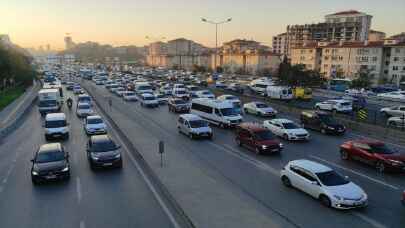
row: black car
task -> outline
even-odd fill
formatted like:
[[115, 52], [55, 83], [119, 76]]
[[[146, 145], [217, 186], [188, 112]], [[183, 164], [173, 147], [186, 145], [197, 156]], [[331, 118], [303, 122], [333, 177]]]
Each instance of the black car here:
[[122, 156], [120, 150], [121, 146], [117, 145], [108, 135], [97, 135], [95, 136], [91, 136], [88, 142], [87, 147], [87, 155], [90, 165], [92, 169], [96, 168], [107, 167], [115, 167], [122, 168]]
[[168, 100], [168, 107], [169, 111], [176, 112], [187, 113], [189, 112], [191, 107], [190, 106], [189, 102], [186, 101], [186, 100], [178, 98], [172, 98]]
[[301, 113], [300, 119], [301, 121], [301, 125], [306, 128], [319, 131], [324, 134], [340, 134], [338, 135], [344, 134], [346, 130], [345, 126], [339, 123], [335, 120], [331, 114], [325, 112], [317, 111], [306, 111]]
[[70, 178], [70, 173], [69, 154], [64, 150], [63, 146], [59, 143], [43, 144], [35, 154], [32, 160], [32, 165], [31, 172], [32, 182], [35, 184], [45, 181], [58, 180], [66, 180]]

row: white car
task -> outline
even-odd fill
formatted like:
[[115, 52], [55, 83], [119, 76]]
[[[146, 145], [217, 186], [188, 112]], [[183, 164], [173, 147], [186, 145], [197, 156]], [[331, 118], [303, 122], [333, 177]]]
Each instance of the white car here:
[[158, 103], [164, 105], [162, 104], [167, 104], [169, 99], [165, 94], [159, 93], [155, 93], [154, 96], [155, 94], [157, 101], [158, 99]]
[[88, 103], [79, 103], [77, 104], [76, 113], [78, 117], [85, 117], [93, 114], [94, 112], [91, 107]]
[[159, 106], [158, 101], [155, 95], [150, 93], [144, 93], [140, 95], [139, 98], [141, 106], [150, 107], [157, 107]]
[[92, 116], [87, 116], [84, 121], [84, 129], [87, 135], [103, 134], [107, 133], [107, 127], [103, 120], [100, 116], [96, 115], [90, 115]]
[[387, 125], [392, 127], [399, 128], [405, 128], [405, 116], [400, 116], [402, 117], [395, 116], [397, 117], [392, 117], [388, 118], [387, 123]]
[[184, 114], [180, 115], [177, 122], [177, 126], [179, 133], [182, 133], [188, 136], [192, 139], [199, 137], [203, 137], [207, 138], [212, 139], [213, 135], [212, 129], [209, 126], [208, 122], [197, 115], [193, 114]]
[[377, 94], [377, 97], [382, 99], [393, 100], [405, 101], [405, 91], [394, 91], [392, 92]]
[[327, 111], [338, 112], [347, 113], [352, 112], [353, 108], [352, 107], [352, 102], [348, 100], [341, 99], [337, 99], [335, 100], [328, 100], [321, 102], [317, 102], [315, 105], [315, 109]]
[[263, 126], [270, 130], [272, 133], [286, 140], [309, 140], [310, 135], [307, 130], [306, 130], [292, 121], [287, 119], [273, 119], [271, 120], [267, 120], [263, 121]]
[[368, 203], [368, 196], [359, 186], [348, 180], [348, 178], [340, 175], [332, 169], [324, 165], [311, 161], [302, 159], [304, 160], [297, 160], [291, 161], [280, 171], [281, 180], [285, 186], [296, 188], [319, 200], [324, 206], [331, 207], [338, 209], [348, 209], [366, 207]]
[[274, 109], [265, 103], [263, 102], [251, 102], [243, 105], [243, 109], [246, 114], [254, 114], [259, 116], [268, 117], [274, 117], [276, 116], [278, 112]]
[[405, 106], [393, 106], [395, 107], [390, 107], [382, 108], [380, 111], [382, 114], [388, 117], [395, 116], [393, 117], [398, 117], [405, 116]]
[[77, 95], [80, 94], [82, 94], [82, 89], [79, 85], [75, 85], [73, 88], [73, 93]]
[[199, 90], [201, 91], [196, 91], [195, 94], [198, 98], [204, 98], [215, 99], [215, 95], [211, 92], [208, 90]]
[[122, 97], [125, 91], [126, 91], [124, 87], [118, 87], [114, 92], [117, 96]]
[[172, 92], [172, 96], [178, 98], [185, 99], [189, 99], [190, 95], [189, 94], [185, 88], [179, 88], [179, 87], [177, 88], [175, 87]]
[[123, 94], [123, 99], [126, 101], [136, 101], [138, 100], [136, 95], [135, 92], [131, 91], [125, 91]]

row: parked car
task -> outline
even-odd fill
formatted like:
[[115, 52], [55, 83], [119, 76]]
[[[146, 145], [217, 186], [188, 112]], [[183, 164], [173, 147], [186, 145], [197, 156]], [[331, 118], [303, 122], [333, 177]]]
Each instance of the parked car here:
[[44, 124], [45, 132], [45, 136], [46, 140], [54, 139], [55, 138], [59, 138], [68, 139], [69, 137], [69, 123], [67, 123], [66, 115], [63, 113], [50, 113], [46, 115]]
[[274, 117], [277, 115], [277, 111], [265, 103], [263, 102], [251, 102], [243, 105], [243, 109], [246, 115], [247, 114], [254, 114], [263, 117]]
[[209, 126], [208, 122], [196, 115], [192, 114], [183, 114], [179, 116], [177, 123], [177, 127], [179, 132], [184, 134], [188, 136], [192, 139], [205, 137], [206, 138], [212, 139], [213, 135], [212, 129]]
[[70, 177], [70, 173], [69, 154], [64, 150], [63, 146], [59, 143], [42, 144], [39, 149], [35, 153], [33, 159], [31, 159], [32, 164], [31, 171], [31, 179], [33, 184], [37, 184], [41, 182], [55, 180], [68, 180]]
[[136, 95], [134, 91], [125, 91], [123, 94], [123, 99], [126, 101], [136, 101], [138, 100]]
[[242, 123], [236, 127], [236, 138], [235, 136], [236, 143], [240, 146], [244, 146], [249, 149], [253, 151], [257, 154], [268, 154], [277, 153], [281, 152], [283, 148], [283, 144], [279, 142], [273, 134], [269, 130], [262, 126], [258, 124], [254, 123]]
[[291, 161], [280, 171], [281, 180], [284, 185], [288, 187], [293, 187], [306, 193], [314, 198], [319, 200], [324, 206], [339, 209], [348, 209], [366, 207], [368, 203], [368, 197], [362, 188], [352, 182], [346, 177], [342, 176], [332, 169], [319, 163], [304, 159]]
[[68, 91], [72, 91], [74, 86], [74, 82], [67, 82], [66, 84], [66, 88]]
[[189, 102], [186, 101], [182, 99], [178, 98], [170, 98], [168, 101], [168, 107], [169, 111], [174, 112], [181, 112], [186, 113], [190, 111], [190, 106]]
[[398, 117], [405, 116], [405, 106], [393, 106], [395, 107], [390, 107], [382, 108], [380, 111], [380, 113], [388, 117], [394, 116]]
[[100, 116], [96, 115], [90, 115], [92, 116], [87, 116], [84, 120], [84, 129], [87, 135], [104, 134], [108, 133], [107, 132], [107, 127], [103, 120]]
[[139, 98], [141, 106], [148, 107], [152, 107], [152, 108], [160, 106], [159, 105], [155, 95], [150, 93], [144, 93], [140, 95]]
[[310, 135], [307, 130], [306, 130], [292, 121], [287, 119], [273, 119], [271, 120], [266, 120], [263, 122], [263, 126], [270, 130], [272, 133], [286, 140], [309, 140]]
[[90, 105], [87, 103], [78, 103], [77, 106], [76, 110], [76, 114], [79, 118], [88, 116], [93, 114], [94, 112]]
[[87, 144], [87, 157], [89, 162], [92, 169], [103, 167], [117, 167], [121, 168], [123, 163], [122, 159], [122, 155], [120, 150], [121, 146], [117, 145], [108, 135], [98, 135], [94, 136], [91, 136]]
[[301, 113], [300, 117], [301, 125], [305, 128], [319, 131], [324, 134], [338, 134], [340, 135], [345, 133], [346, 129], [346, 127], [335, 120], [331, 114], [325, 112], [319, 111], [305, 111]]
[[321, 102], [316, 103], [315, 105], [315, 109], [319, 110], [337, 112], [348, 113], [352, 112], [352, 104], [350, 101], [346, 100], [343, 100], [338, 99], [334, 100], [328, 100]]
[[356, 140], [348, 141], [344, 143], [340, 146], [340, 155], [343, 160], [357, 160], [362, 162], [373, 166], [380, 172], [384, 172], [388, 170], [395, 171], [400, 171], [405, 172], [405, 154], [401, 154], [386, 146], [386, 144], [382, 142], [373, 140], [362, 139], [360, 140]]

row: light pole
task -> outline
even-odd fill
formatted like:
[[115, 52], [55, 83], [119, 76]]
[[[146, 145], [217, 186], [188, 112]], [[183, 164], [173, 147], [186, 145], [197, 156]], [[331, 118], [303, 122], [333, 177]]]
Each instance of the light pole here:
[[217, 73], [217, 59], [218, 41], [218, 25], [224, 24], [232, 21], [232, 18], [228, 18], [227, 20], [221, 21], [211, 21], [204, 18], [201, 18], [202, 22], [203, 22], [215, 25], [215, 46], [214, 63], [214, 72]]

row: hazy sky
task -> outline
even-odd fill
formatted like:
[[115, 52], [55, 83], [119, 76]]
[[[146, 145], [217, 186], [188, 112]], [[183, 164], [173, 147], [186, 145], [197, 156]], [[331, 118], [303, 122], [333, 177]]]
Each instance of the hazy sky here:
[[146, 35], [157, 37], [164, 36], [170, 39], [181, 37], [191, 39], [209, 46], [215, 46], [215, 33], [214, 26], [200, 22], [200, 18], [204, 17], [214, 20], [220, 20], [232, 17], [234, 21], [220, 27], [219, 40], [221, 42], [236, 38], [254, 39], [269, 45], [273, 35], [284, 32], [288, 24], [301, 24], [324, 21], [324, 15], [344, 10], [354, 9], [373, 15], [372, 29], [383, 31], [390, 35], [405, 31], [405, 0], [198, 0], [52, 0], [0, 0], [0, 34], [9, 34], [13, 42], [25, 47], [34, 47], [49, 44], [54, 48], [64, 48], [63, 38], [66, 32], [71, 33], [75, 42], [92, 41], [117, 45], [125, 45], [129, 44], [142, 45], [149, 43], [145, 38]]

